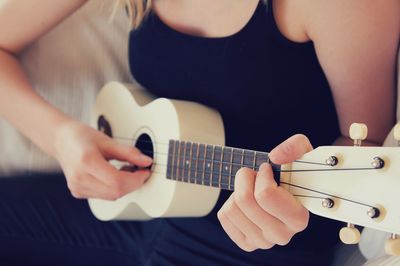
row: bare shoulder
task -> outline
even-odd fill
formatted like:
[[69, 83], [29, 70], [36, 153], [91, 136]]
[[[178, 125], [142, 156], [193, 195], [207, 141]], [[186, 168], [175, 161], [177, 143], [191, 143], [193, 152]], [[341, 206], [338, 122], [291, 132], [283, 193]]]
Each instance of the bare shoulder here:
[[314, 44], [318, 58], [330, 84], [339, 118], [340, 127], [343, 135], [347, 135], [347, 130], [351, 122], [358, 121], [368, 123], [370, 130], [370, 140], [380, 143], [394, 123], [395, 95], [395, 75], [396, 55], [399, 47], [400, 29], [400, 0], [392, 0], [379, 1], [371, 0], [338, 0], [332, 1], [304, 0], [304, 23], [307, 34]]
[[11, 52], [16, 53], [22, 49], [34, 40], [49, 30], [81, 6], [87, 0], [70, 0], [66, 1], [62, 0], [17, 0], [0, 0], [0, 48]]
[[340, 37], [349, 34], [357, 34], [357, 37], [365, 38], [369, 36], [362, 36], [367, 32], [375, 34], [391, 34], [400, 30], [400, 1], [396, 0], [375, 1], [373, 0], [354, 0], [350, 1], [342, 0], [328, 1], [309, 0], [303, 1], [304, 5], [303, 13], [306, 13], [304, 17], [305, 30], [312, 40], [316, 41], [327, 36], [332, 36], [332, 33], [339, 34], [335, 37]]

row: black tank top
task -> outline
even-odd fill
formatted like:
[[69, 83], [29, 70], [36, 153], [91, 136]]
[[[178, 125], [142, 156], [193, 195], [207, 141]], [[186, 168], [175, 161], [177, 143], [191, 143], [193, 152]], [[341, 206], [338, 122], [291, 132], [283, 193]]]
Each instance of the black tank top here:
[[[329, 85], [317, 58], [313, 42], [295, 43], [285, 38], [278, 29], [272, 11], [272, 1], [266, 6], [261, 0], [253, 15], [246, 25], [236, 33], [227, 37], [215, 38], [198, 37], [178, 32], [162, 22], [154, 12], [145, 19], [141, 26], [130, 33], [129, 56], [131, 71], [135, 79], [148, 90], [157, 96], [198, 102], [214, 108], [220, 112], [224, 121], [226, 145], [262, 151], [268, 151], [293, 134], [300, 133], [307, 135], [314, 146], [329, 145], [340, 135], [337, 117]], [[165, 223], [175, 233], [166, 238], [165, 248], [172, 250], [192, 249], [204, 256], [209, 256], [210, 251], [226, 257], [235, 256], [236, 262], [241, 260], [266, 265], [266, 260], [274, 261], [282, 256], [287, 260], [291, 253], [299, 255], [303, 252], [317, 252], [321, 255], [336, 244], [338, 238], [337, 223], [323, 218], [312, 216], [308, 227], [304, 232], [297, 234], [287, 246], [247, 253], [243, 252], [228, 239], [217, 221], [216, 213], [230, 193], [223, 191], [217, 205], [207, 217], [194, 219], [168, 219]], [[314, 254], [312, 262], [318, 262], [318, 256]], [[207, 252], [210, 246], [214, 248]]]

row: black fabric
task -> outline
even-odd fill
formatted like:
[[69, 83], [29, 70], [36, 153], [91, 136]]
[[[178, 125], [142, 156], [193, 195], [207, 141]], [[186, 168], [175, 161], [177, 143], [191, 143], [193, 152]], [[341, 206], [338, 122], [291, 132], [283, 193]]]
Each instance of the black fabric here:
[[[330, 258], [329, 254], [312, 252], [294, 251], [289, 253], [279, 249], [273, 252], [269, 252], [268, 260], [261, 261], [259, 256], [266, 251], [258, 251], [251, 253], [247, 253], [234, 248], [234, 244], [229, 240], [227, 236], [219, 233], [220, 228], [206, 218], [190, 219], [179, 219], [192, 226], [183, 230], [180, 226], [176, 226], [176, 220], [160, 219], [144, 222], [123, 222], [119, 221], [105, 222], [98, 221], [91, 213], [86, 200], [78, 200], [73, 198], [67, 188], [64, 176], [60, 174], [49, 175], [39, 174], [26, 176], [0, 177], [0, 265], [25, 266], [81, 266], [94, 265], [98, 266], [175, 265], [296, 265], [329, 265]], [[204, 236], [199, 239], [197, 231], [202, 232]]]
[[[314, 146], [329, 145], [339, 136], [338, 121], [329, 85], [318, 61], [312, 42], [302, 43], [295, 43], [288, 40], [281, 34], [275, 22], [272, 10], [272, 0], [267, 8], [261, 1], [247, 25], [234, 35], [220, 38], [204, 38], [181, 33], [169, 27], [155, 14], [151, 14], [140, 28], [130, 33], [130, 51], [129, 55], [131, 71], [137, 81], [156, 96], [195, 101], [214, 108], [220, 112], [224, 121], [226, 145], [262, 151], [267, 151], [295, 133], [302, 133], [308, 136]], [[258, 251], [248, 254], [243, 253], [227, 239], [216, 218], [216, 212], [230, 194], [223, 192], [213, 212], [204, 219], [171, 219], [170, 224], [180, 233], [174, 238], [181, 246], [188, 247], [202, 243], [196, 251], [204, 256], [231, 257], [245, 258], [256, 263], [265, 263], [272, 260], [271, 265], [275, 265], [277, 257], [284, 253], [286, 259], [300, 252], [311, 252], [317, 261], [319, 253], [329, 250], [337, 243], [339, 223], [313, 216], [307, 229], [294, 237], [290, 244], [284, 247], [276, 247], [268, 251]], [[213, 246], [213, 251], [207, 251], [209, 246]]]

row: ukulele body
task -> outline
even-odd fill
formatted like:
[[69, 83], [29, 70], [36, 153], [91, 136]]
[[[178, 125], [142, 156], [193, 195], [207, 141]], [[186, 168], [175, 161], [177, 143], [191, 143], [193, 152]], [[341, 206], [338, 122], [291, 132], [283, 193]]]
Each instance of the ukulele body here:
[[[113, 137], [121, 143], [137, 146], [136, 140], [151, 140], [153, 157], [152, 174], [141, 188], [114, 201], [110, 201], [98, 199], [89, 199], [89, 206], [96, 217], [101, 220], [146, 220], [161, 217], [203, 216], [209, 213], [215, 205], [219, 195], [220, 189], [211, 187], [175, 181], [166, 178], [167, 166], [168, 143], [170, 139], [181, 140], [187, 140], [218, 145], [224, 145], [224, 130], [222, 120], [218, 112], [200, 104], [162, 98], [155, 99], [137, 85], [112, 82], [105, 85], [98, 96], [92, 114], [91, 124], [98, 129], [100, 120], [105, 120], [109, 126]], [[116, 167], [120, 167], [121, 163], [117, 161], [111, 161]]]

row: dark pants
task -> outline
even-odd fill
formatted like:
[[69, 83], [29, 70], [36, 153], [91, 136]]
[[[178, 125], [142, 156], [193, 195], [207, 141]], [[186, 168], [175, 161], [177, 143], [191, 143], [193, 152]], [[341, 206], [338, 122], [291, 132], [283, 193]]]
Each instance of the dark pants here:
[[68, 191], [64, 177], [60, 175], [42, 175], [23, 177], [0, 178], [0, 265], [136, 265], [144, 265], [156, 234], [161, 220], [156, 220], [144, 223], [136, 222], [102, 222], [98, 220], [91, 214], [86, 200], [75, 200]]
[[[310, 242], [307, 238], [307, 234], [298, 235], [299, 240], [293, 239], [290, 245], [283, 247], [277, 246], [270, 250], [259, 250], [249, 253], [240, 250], [222, 230], [217, 220], [215, 211], [203, 218], [190, 218], [160, 219], [144, 222], [100, 222], [91, 213], [86, 200], [77, 200], [70, 195], [63, 175], [38, 175], [7, 178], [0, 176], [0, 265], [41, 265], [73, 266], [86, 265], [116, 265], [121, 266], [132, 265], [282, 265], [287, 266], [310, 265], [330, 265], [332, 253], [323, 248], [314, 247], [303, 249]], [[224, 200], [220, 200], [215, 209], [219, 209]], [[317, 228], [311, 222], [309, 229]], [[316, 234], [311, 232], [311, 236]]]

